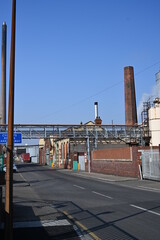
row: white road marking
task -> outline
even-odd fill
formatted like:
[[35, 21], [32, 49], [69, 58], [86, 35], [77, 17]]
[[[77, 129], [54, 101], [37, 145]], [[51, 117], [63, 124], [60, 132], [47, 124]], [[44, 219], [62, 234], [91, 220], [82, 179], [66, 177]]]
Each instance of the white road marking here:
[[77, 185], [73, 185], [73, 186], [81, 189], [85, 189], [85, 188]]
[[27, 182], [27, 181], [21, 173], [19, 173], [19, 174], [24, 181]]
[[160, 213], [155, 212], [141, 207], [134, 205], [131, 204], [130, 206], [144, 211], [147, 212], [160, 216]]
[[[15, 222], [13, 223], [13, 227], [14, 229], [21, 228], [33, 228], [46, 227], [59, 226], [63, 226], [72, 225], [68, 222], [69, 221], [65, 219], [63, 220], [59, 220], [55, 221], [51, 220], [35, 221], [21, 222]], [[4, 224], [1, 224], [0, 227], [0, 229], [3, 229], [4, 228]]]
[[106, 195], [93, 191], [92, 192], [92, 193], [105, 197], [110, 199], [114, 199], [111, 197]]

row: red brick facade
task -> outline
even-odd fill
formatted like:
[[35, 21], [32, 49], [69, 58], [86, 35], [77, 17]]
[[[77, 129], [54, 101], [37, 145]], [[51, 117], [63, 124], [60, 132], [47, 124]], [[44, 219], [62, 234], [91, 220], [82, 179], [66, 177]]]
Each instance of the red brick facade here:
[[127, 148], [107, 149], [94, 151], [92, 152], [91, 161], [91, 170], [92, 172], [96, 172], [114, 175], [130, 177], [139, 177], [138, 162], [137, 153], [139, 148], [135, 147], [125, 147]]
[[39, 149], [39, 153], [40, 163], [41, 165], [45, 165], [46, 163], [46, 149], [50, 149], [51, 145], [50, 147], [50, 141], [47, 137], [45, 140], [45, 146], [44, 147]]

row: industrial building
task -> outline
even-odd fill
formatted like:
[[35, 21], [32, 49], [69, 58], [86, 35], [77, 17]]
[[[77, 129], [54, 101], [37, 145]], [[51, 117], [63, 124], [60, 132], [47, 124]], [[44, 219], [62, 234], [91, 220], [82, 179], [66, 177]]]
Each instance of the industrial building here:
[[[137, 177], [142, 175], [160, 179], [159, 158], [160, 134], [160, 71], [156, 75], [156, 81], [157, 91], [156, 96], [153, 102], [145, 102], [142, 114], [142, 122], [138, 125], [137, 117], [136, 96], [134, 74], [134, 69], [131, 65], [124, 68], [124, 87], [125, 109], [125, 125], [102, 125], [102, 121], [98, 113], [98, 102], [94, 103], [95, 111], [95, 117], [94, 121], [89, 121], [85, 124], [81, 124], [73, 126], [54, 126], [48, 125], [48, 134], [46, 131], [46, 126], [39, 125], [27, 126], [20, 124], [14, 128], [23, 134], [23, 138], [27, 139], [36, 138], [40, 139], [39, 144], [39, 149], [30, 148], [25, 152], [30, 154], [32, 162], [38, 162], [60, 168], [67, 168], [77, 170], [100, 172], [103, 173]], [[0, 113], [1, 131], [7, 131], [6, 120], [6, 51], [7, 29], [5, 21], [2, 26], [2, 45], [1, 68], [1, 109]], [[149, 159], [154, 159], [151, 164]], [[155, 161], [158, 165], [154, 165]]]
[[[146, 157], [146, 152], [150, 152], [150, 147], [152, 147], [152, 153], [158, 153], [160, 141], [160, 101], [158, 97], [151, 103], [144, 103], [144, 108], [142, 114], [142, 123], [138, 125], [137, 117], [136, 100], [134, 76], [134, 70], [132, 66], [129, 66], [124, 68], [125, 118], [125, 128], [126, 135], [124, 135], [123, 128], [119, 126], [114, 125], [109, 128], [105, 128], [102, 124], [102, 121], [98, 114], [98, 103], [95, 101], [95, 118], [94, 122], [90, 121], [84, 125], [73, 128], [68, 128], [63, 132], [65, 137], [66, 133], [72, 132], [71, 136], [67, 135], [67, 137], [55, 138], [51, 135], [49, 139], [40, 139], [40, 163], [51, 165], [52, 167], [63, 168], [78, 170], [98, 172], [123, 176], [140, 177], [145, 177], [147, 171], [144, 165], [147, 162]], [[88, 138], [87, 135], [82, 135], [86, 131], [85, 127], [87, 127], [94, 136], [93, 138]], [[156, 178], [160, 179], [160, 172], [156, 171], [155, 175], [155, 171], [150, 178], [154, 179]], [[159, 86], [160, 73], [156, 73], [157, 93]]]
[[[72, 128], [68, 128], [62, 133], [69, 137], [63, 138], [56, 138], [56, 139], [52, 136], [50, 136], [50, 140], [46, 139], [41, 139], [39, 143], [41, 145], [40, 150], [40, 163], [45, 164], [51, 164], [52, 161], [53, 166], [61, 168], [67, 168], [77, 170], [84, 170], [88, 169], [88, 158], [91, 158], [90, 154], [94, 150], [99, 150], [113, 148], [118, 148], [118, 147], [122, 148], [126, 147], [127, 144], [119, 138], [115, 138], [114, 134], [115, 134], [114, 126], [112, 126], [111, 135], [106, 137], [106, 131], [102, 125], [102, 121], [98, 114], [98, 104], [96, 101], [94, 105], [95, 107], [95, 118], [94, 122], [90, 121], [85, 124]], [[68, 134], [73, 131], [75, 134]], [[87, 137], [89, 133], [90, 137]], [[88, 131], [88, 134], [85, 132]]]

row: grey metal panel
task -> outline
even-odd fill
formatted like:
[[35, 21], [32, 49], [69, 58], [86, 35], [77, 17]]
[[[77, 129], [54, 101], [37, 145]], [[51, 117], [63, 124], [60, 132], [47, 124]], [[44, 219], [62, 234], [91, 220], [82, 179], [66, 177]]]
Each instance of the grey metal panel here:
[[159, 153], [158, 151], [154, 151], [150, 150], [152, 151], [144, 151], [142, 154], [142, 168], [143, 178], [145, 179], [160, 180], [160, 158]]
[[85, 160], [84, 156], [79, 156], [79, 170], [85, 171]]
[[39, 158], [37, 157], [31, 157], [31, 162], [34, 163], [39, 163]]

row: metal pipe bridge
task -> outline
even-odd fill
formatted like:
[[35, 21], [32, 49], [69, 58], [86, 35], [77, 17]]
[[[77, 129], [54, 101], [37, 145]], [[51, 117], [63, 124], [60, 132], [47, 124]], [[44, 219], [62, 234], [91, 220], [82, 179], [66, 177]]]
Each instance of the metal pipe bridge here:
[[[144, 128], [143, 128], [139, 125], [132, 126], [124, 125], [100, 125], [102, 126], [94, 125], [89, 125], [85, 124], [85, 125], [81, 124], [77, 125], [73, 124], [14, 124], [14, 132], [21, 132], [22, 134], [22, 139], [32, 139], [51, 138], [55, 140], [70, 138], [82, 139], [87, 138], [98, 140], [104, 140], [109, 142], [114, 141], [122, 142], [130, 144], [139, 144], [141, 145], [143, 141], [143, 137], [145, 136]], [[2, 124], [0, 126], [0, 131], [3, 132], [7, 132], [8, 128], [8, 125]]]

